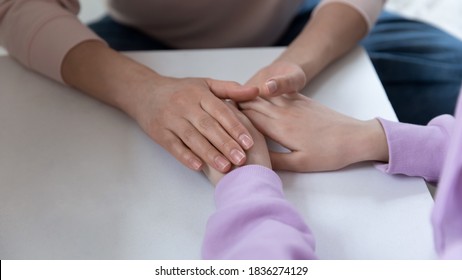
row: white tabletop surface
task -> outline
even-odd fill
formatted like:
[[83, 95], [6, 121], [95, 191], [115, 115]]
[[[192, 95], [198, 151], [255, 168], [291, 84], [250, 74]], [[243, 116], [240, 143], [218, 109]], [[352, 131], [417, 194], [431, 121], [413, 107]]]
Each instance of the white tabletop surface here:
[[[213, 188], [203, 176], [184, 167], [143, 133], [136, 123], [121, 112], [73, 90], [28, 71], [8, 57], [0, 57], [0, 259], [196, 259], [200, 257], [200, 248], [206, 220], [213, 210]], [[422, 179], [384, 175], [370, 164], [360, 164], [335, 172], [300, 174], [280, 172], [288, 199], [300, 210], [316, 237], [318, 257], [324, 259], [421, 259], [434, 258], [431, 229], [429, 218], [433, 202]], [[303, 93], [348, 115], [363, 119], [379, 116], [393, 120], [396, 118], [370, 62], [362, 49], [357, 49], [319, 76]], [[165, 74], [179, 77], [192, 76], [203, 76], [244, 82], [260, 67], [267, 64], [281, 52], [281, 48], [256, 49], [215, 50], [129, 53], [131, 57]]]

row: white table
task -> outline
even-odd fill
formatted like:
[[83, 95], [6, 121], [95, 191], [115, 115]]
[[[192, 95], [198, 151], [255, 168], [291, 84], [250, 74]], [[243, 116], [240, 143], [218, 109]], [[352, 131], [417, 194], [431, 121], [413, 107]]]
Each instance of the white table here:
[[[26, 70], [8, 57], [1, 57], [0, 62], [0, 259], [195, 259], [200, 257], [200, 249], [206, 221], [213, 208], [213, 189], [203, 176], [184, 167], [143, 133], [136, 123], [120, 112], [74, 90], [65, 87]], [[317, 254], [324, 259], [421, 259], [434, 258], [431, 230], [429, 216], [433, 202], [424, 183], [421, 179], [384, 175], [369, 164], [361, 164], [336, 172], [298, 174], [281, 172], [287, 197], [303, 214], [317, 239]], [[379, 116], [390, 119], [396, 118], [367, 56], [361, 49], [357, 49], [328, 69], [311, 84], [305, 93], [317, 100], [346, 114], [363, 119]], [[281, 52], [280, 48], [258, 49], [214, 50], [129, 53], [131, 57], [165, 74], [179, 77], [190, 76], [206, 76], [243, 82], [260, 67], [267, 64]]]

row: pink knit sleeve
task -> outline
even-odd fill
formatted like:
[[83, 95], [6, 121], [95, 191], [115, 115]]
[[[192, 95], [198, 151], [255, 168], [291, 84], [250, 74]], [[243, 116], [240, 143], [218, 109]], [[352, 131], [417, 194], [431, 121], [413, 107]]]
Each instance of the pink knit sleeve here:
[[342, 3], [350, 6], [359, 12], [364, 18], [367, 23], [369, 31], [371, 30], [377, 19], [386, 1], [387, 0], [322, 0], [315, 10], [315, 14], [319, 10], [326, 5], [333, 3]]
[[11, 56], [27, 67], [58, 81], [63, 82], [61, 74], [61, 64], [66, 54], [75, 46], [84, 41], [91, 40], [102, 40], [77, 19], [76, 15], [80, 8], [78, 0], [2, 0], [0, 3], [0, 44], [6, 48]]

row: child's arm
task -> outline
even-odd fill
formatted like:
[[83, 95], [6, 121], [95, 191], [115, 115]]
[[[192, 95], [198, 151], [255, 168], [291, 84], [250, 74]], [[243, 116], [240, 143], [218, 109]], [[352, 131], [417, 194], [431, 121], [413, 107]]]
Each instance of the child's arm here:
[[300, 215], [284, 197], [281, 182], [277, 174], [270, 169], [259, 165], [249, 165], [235, 170], [228, 174], [219, 182], [215, 193], [216, 211], [209, 219], [203, 244], [202, 255], [204, 259], [315, 259], [314, 246], [315, 242], [312, 234]]
[[271, 169], [270, 157], [264, 137], [255, 128], [243, 114], [237, 111], [234, 107], [230, 106], [242, 122], [248, 129], [255, 141], [254, 146], [247, 151], [247, 166], [238, 168], [226, 175], [222, 174], [211, 168], [205, 168], [204, 172], [213, 184], [218, 184], [215, 193], [216, 211], [209, 219], [203, 244], [203, 258], [210, 259], [314, 259], [314, 240], [310, 231], [299, 214], [284, 197], [280, 178]]
[[421, 126], [387, 121], [382, 119], [378, 120], [361, 121], [339, 113], [311, 99], [300, 94], [291, 94], [278, 97], [274, 97], [269, 100], [261, 99], [240, 104], [245, 113], [259, 130], [277, 142], [290, 149], [291, 153], [271, 153], [272, 164], [277, 169], [304, 172], [332, 170], [338, 169], [354, 163], [365, 161], [373, 161], [389, 163], [377, 166], [383, 171], [392, 174], [403, 174], [411, 176], [420, 176], [432, 181], [438, 181], [455, 119], [448, 115], [437, 117], [426, 126]]

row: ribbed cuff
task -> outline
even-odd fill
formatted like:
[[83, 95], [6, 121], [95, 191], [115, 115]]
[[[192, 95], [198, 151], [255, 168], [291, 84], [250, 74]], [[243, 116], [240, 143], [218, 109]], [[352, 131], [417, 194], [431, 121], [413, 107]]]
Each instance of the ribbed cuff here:
[[215, 193], [215, 200], [217, 208], [218, 209], [236, 201], [239, 201], [253, 195], [257, 195], [266, 197], [270, 196], [275, 197], [284, 197], [282, 187], [282, 183], [278, 175], [272, 170], [263, 166], [257, 165], [249, 165], [247, 166], [240, 167], [232, 171], [222, 178], [217, 185]]
[[385, 132], [389, 150], [389, 164], [375, 164], [376, 168], [386, 173], [393, 174], [404, 174], [410, 176], [424, 177], [428, 181], [435, 182], [439, 180], [442, 167], [447, 150], [447, 146], [450, 136], [448, 130], [453, 122], [453, 118], [447, 115], [443, 115], [434, 119], [427, 126], [423, 126], [389, 121], [384, 119], [378, 118]]

